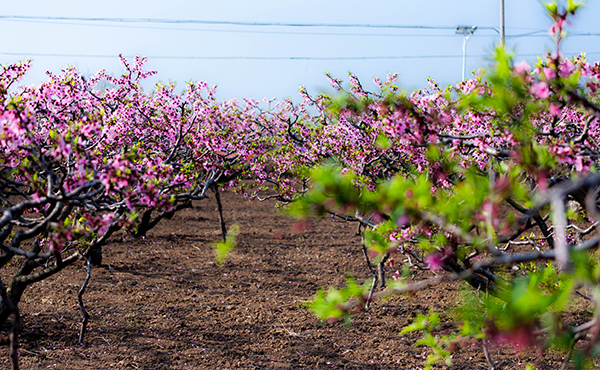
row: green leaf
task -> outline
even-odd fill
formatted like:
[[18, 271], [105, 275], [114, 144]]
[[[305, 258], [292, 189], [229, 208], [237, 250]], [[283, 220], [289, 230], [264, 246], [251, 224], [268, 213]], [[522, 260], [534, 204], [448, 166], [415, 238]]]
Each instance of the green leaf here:
[[318, 317], [323, 320], [335, 320], [348, 317], [348, 312], [343, 308], [343, 304], [353, 298], [362, 298], [364, 294], [368, 291], [370, 282], [368, 280], [363, 286], [359, 286], [352, 277], [347, 277], [347, 286], [341, 289], [331, 288], [326, 293], [323, 288], [319, 289], [312, 301], [307, 304], [308, 308]]
[[236, 239], [239, 232], [240, 228], [238, 224], [232, 225], [227, 233], [225, 242], [219, 242], [214, 245], [216, 262], [218, 265], [222, 265], [225, 261], [231, 251], [232, 251], [236, 244]]
[[377, 138], [376, 145], [380, 148], [384, 149], [388, 149], [392, 146], [389, 139], [388, 138], [384, 133], [379, 133], [378, 137]]
[[549, 15], [553, 18], [554, 18], [554, 16], [558, 14], [558, 6], [556, 1], [551, 2], [553, 3], [544, 3], [544, 5]]
[[577, 2], [573, 0], [568, 0], [567, 4], [566, 11], [571, 14], [575, 14], [576, 11], [580, 8], [584, 6], [585, 5], [581, 2]]

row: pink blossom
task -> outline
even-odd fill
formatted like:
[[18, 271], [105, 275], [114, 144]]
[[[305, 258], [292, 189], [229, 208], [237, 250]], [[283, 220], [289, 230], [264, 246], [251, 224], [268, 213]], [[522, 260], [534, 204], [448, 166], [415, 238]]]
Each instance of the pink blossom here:
[[542, 81], [537, 83], [536, 83], [531, 86], [530, 92], [540, 99], [547, 99], [550, 95], [550, 91], [546, 82]]
[[564, 27], [566, 20], [561, 18], [557, 21], [549, 28], [548, 33], [551, 37], [560, 36]]
[[61, 245], [56, 243], [54, 242], [56, 241], [52, 241], [49, 245], [49, 251], [52, 253], [60, 253], [61, 251]]
[[379, 88], [381, 89], [382, 87], [382, 83], [380, 78], [376, 76], [373, 79], [374, 84]]
[[444, 257], [443, 253], [438, 251], [426, 257], [425, 256], [424, 262], [428, 265], [431, 270], [435, 271], [440, 270], [443, 264], [443, 257]]
[[561, 114], [562, 110], [557, 106], [555, 104], [551, 103], [549, 106], [549, 112], [553, 117], [557, 117]]
[[402, 214], [402, 215], [398, 217], [396, 221], [396, 225], [400, 228], [405, 227], [410, 221], [408, 217], [404, 214]]
[[548, 184], [546, 176], [542, 176], [544, 175], [538, 177], [538, 189], [539, 191], [544, 192], [548, 189]]
[[583, 169], [583, 157], [581, 156], [577, 156], [575, 159], [575, 169], [577, 172], [581, 172]]
[[548, 80], [552, 80], [552, 79], [556, 78], [556, 71], [553, 69], [548, 67], [544, 67], [543, 70], [544, 77]]
[[559, 68], [559, 72], [562, 77], [568, 77], [575, 69], [574, 63], [569, 60], [565, 60], [567, 61], [562, 62]]
[[529, 72], [530, 68], [530, 67], [527, 61], [526, 60], [522, 60], [522, 61], [514, 63], [514, 70], [519, 74], [525, 74]]

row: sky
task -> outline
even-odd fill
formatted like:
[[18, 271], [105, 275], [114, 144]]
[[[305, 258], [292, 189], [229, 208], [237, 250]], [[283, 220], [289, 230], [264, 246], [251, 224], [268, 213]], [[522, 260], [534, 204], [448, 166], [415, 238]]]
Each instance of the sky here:
[[[499, 42], [500, 0], [397, 0], [393, 1], [305, 0], [206, 1], [202, 0], [115, 0], [93, 1], [26, 0], [14, 1], [3, 0], [0, 9], [0, 34], [4, 35], [0, 50], [0, 65], [32, 58], [33, 67], [21, 84], [38, 84], [46, 79], [45, 72], [59, 73], [62, 68], [72, 65], [87, 76], [105, 68], [110, 74], [119, 75], [124, 71], [118, 60], [119, 53], [131, 59], [135, 54], [148, 57], [147, 69], [159, 71], [143, 86], [148, 90], [158, 81], [174, 81], [182, 88], [187, 80], [204, 81], [211, 85], [218, 85], [217, 98], [223, 100], [237, 97], [301, 99], [297, 93], [299, 85], [305, 85], [310, 93], [332, 91], [324, 74], [328, 72], [346, 81], [349, 70], [357, 75], [367, 89], [375, 90], [372, 77], [385, 78], [388, 73], [399, 73], [399, 86], [408, 91], [427, 86], [428, 76], [443, 85], [461, 81], [463, 36], [455, 33], [456, 25], [478, 26], [467, 46], [467, 71], [490, 67], [493, 49]], [[526, 59], [533, 63], [538, 55], [554, 49], [546, 31], [552, 24], [539, 0], [505, 0], [507, 48], [514, 51], [516, 60]], [[565, 55], [587, 52], [589, 62], [600, 60], [600, 24], [596, 19], [600, 11], [600, 0], [588, 0], [570, 28], [571, 34], [561, 48]]]

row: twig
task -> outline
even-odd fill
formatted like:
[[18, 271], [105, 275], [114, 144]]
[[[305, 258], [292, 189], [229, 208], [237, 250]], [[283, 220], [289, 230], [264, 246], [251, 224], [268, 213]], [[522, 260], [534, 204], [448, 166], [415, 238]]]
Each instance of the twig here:
[[[355, 215], [355, 219], [359, 221], [362, 224], [369, 227], [374, 228], [376, 225], [369, 220], [364, 218], [365, 217], [361, 215], [358, 209], [357, 208]], [[347, 218], [350, 219], [350, 217]]]
[[444, 218], [438, 215], [433, 214], [427, 211], [420, 212], [421, 219], [429, 222], [453, 234], [457, 237], [463, 240], [464, 243], [469, 244], [473, 243], [474, 239], [471, 235], [465, 232], [458, 226], [449, 222]]
[[582, 297], [587, 300], [592, 301], [593, 301], [593, 299], [587, 295], [579, 291], [575, 290], [574, 292]]
[[[498, 248], [502, 251], [504, 251], [508, 250], [509, 246], [512, 245], [532, 245], [535, 250], [537, 251], [541, 251], [541, 248], [535, 243], [533, 239], [532, 239], [527, 238], [529, 239], [527, 239], [523, 241], [508, 241], [507, 245], [503, 248]], [[545, 240], [545, 238], [542, 239]]]
[[[467, 279], [473, 276], [477, 273], [481, 273], [482, 269], [494, 265], [510, 264], [540, 260], [556, 260], [556, 250], [549, 250], [547, 251], [537, 251], [528, 253], [509, 255], [503, 255], [484, 261], [479, 262], [468, 269], [464, 270], [459, 273], [453, 273], [442, 275], [416, 282], [378, 292], [372, 295], [373, 299], [378, 299], [392, 295], [404, 293], [419, 290], [429, 286], [436, 285], [444, 281], [453, 281]], [[583, 243], [571, 249], [575, 252], [590, 250], [599, 246], [600, 242], [600, 237], [595, 237], [587, 240]], [[341, 309], [348, 310], [356, 306], [359, 300], [352, 300], [341, 305]]]
[[13, 323], [9, 337], [10, 341], [10, 355], [12, 362], [12, 366], [13, 370], [19, 370], [18, 351], [18, 333], [20, 317], [19, 310], [17, 306], [13, 304], [10, 298], [9, 299], [5, 286], [0, 279], [0, 295], [5, 306], [13, 313], [14, 317]]
[[552, 198], [551, 204], [555, 223], [554, 248], [556, 252], [556, 260], [560, 269], [564, 271], [570, 271], [572, 267], [569, 262], [569, 250], [566, 239], [566, 225], [565, 204], [560, 194], [554, 194]]
[[[498, 255], [499, 252], [495, 245], [493, 236], [494, 232], [493, 221], [494, 192], [495, 180], [495, 171], [491, 170], [489, 180], [489, 187], [490, 191], [489, 196], [489, 207], [488, 211], [486, 215], [486, 222], [488, 245], [488, 251], [493, 255]], [[489, 162], [490, 164], [493, 162]]]
[[81, 328], [79, 336], [79, 343], [83, 345], [83, 342], [85, 331], [90, 315], [85, 309], [82, 297], [89, 282], [91, 275], [91, 270], [92, 266], [90, 257], [85, 257], [87, 264], [87, 274], [85, 279], [78, 293], [77, 297], [79, 305], [82, 315], [82, 321]]
[[370, 303], [372, 300], [373, 293], [378, 281], [378, 277], [377, 273], [373, 267], [372, 267], [368, 254], [367, 248], [364, 242], [364, 232], [361, 232], [362, 246], [362, 248], [367, 265], [373, 277], [373, 281], [365, 304], [365, 310], [368, 310], [370, 306]]
[[589, 127], [592, 120], [596, 118], [594, 115], [590, 115], [586, 120], [584, 123], [584, 127], [582, 133], [577, 137], [573, 140], [573, 143], [581, 143], [588, 137]]
[[565, 370], [567, 365], [568, 365], [574, 347], [577, 341], [573, 340], [566, 355], [561, 367], [560, 370]]
[[377, 273], [379, 282], [379, 286], [380, 288], [384, 288], [386, 286], [385, 275], [384, 265], [387, 261], [389, 257], [389, 253], [385, 253], [382, 257], [377, 265]]
[[582, 333], [585, 333], [595, 326], [597, 323], [597, 319], [595, 318], [591, 320], [574, 328], [572, 328], [572, 331], [575, 335], [574, 339], [577, 340], [585, 336], [586, 335]]
[[40, 354], [36, 352], [30, 351], [24, 348], [21, 348], [21, 351], [23, 351], [37, 357], [38, 357], [42, 356]]
[[483, 343], [483, 350], [487, 361], [490, 366], [489, 369], [491, 370], [495, 370], [496, 368], [496, 367], [492, 358], [491, 357], [488, 346], [487, 342], [484, 338]]
[[281, 320], [280, 321], [281, 327], [288, 335], [296, 337], [307, 337], [311, 335], [309, 334], [300, 334], [295, 332], [291, 330], [286, 328]]
[[226, 242], [226, 237], [227, 231], [226, 226], [223, 215], [223, 209], [219, 192], [218, 185], [214, 184], [213, 183], [212, 189], [215, 194], [215, 197], [217, 204], [219, 214], [221, 230], [222, 232], [223, 242]]

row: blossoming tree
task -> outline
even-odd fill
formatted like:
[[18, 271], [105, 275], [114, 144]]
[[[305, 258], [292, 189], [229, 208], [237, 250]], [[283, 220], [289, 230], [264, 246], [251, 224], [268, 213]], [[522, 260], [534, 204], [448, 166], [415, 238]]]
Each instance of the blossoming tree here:
[[[226, 230], [221, 210], [219, 187], [234, 187], [241, 191], [246, 177], [258, 178], [253, 194], [259, 194], [263, 179], [279, 180], [286, 164], [282, 161], [274, 168], [265, 158], [265, 154], [274, 149], [275, 135], [262, 123], [286, 119], [286, 110], [262, 111], [253, 100], [241, 105], [234, 100], [219, 104], [214, 98], [215, 90], [202, 83], [188, 83], [182, 93], [175, 93], [175, 84], [157, 84], [153, 92], [145, 93], [139, 83], [155, 72], [143, 70], [145, 59], [138, 56], [132, 64], [121, 58], [126, 73], [115, 78], [102, 71], [87, 80], [72, 67], [57, 75], [49, 74], [48, 81], [38, 86], [15, 88], [15, 84], [28, 70], [29, 62], [5, 66], [0, 74], [0, 202], [2, 215], [0, 219], [0, 268], [12, 263], [20, 265], [6, 287], [0, 283], [0, 324], [13, 314], [12, 351], [13, 367], [18, 368], [15, 334], [19, 323], [18, 303], [26, 287], [51, 276], [80, 260], [86, 261], [88, 275], [78, 295], [83, 321], [80, 334], [81, 342], [89, 316], [84, 307], [82, 297], [94, 264], [101, 264], [101, 247], [115, 231], [125, 230], [141, 237], [162, 219], [169, 218], [177, 211], [191, 206], [191, 201], [204, 199], [212, 190], [218, 202], [225, 247], [229, 248], [233, 241], [225, 237]], [[93, 88], [100, 80], [110, 87], [103, 90]]]
[[310, 306], [320, 318], [334, 320], [378, 298], [424, 288], [445, 281], [461, 280], [487, 295], [463, 301], [465, 313], [455, 334], [440, 335], [436, 331], [439, 315], [420, 316], [405, 331], [423, 331], [422, 343], [434, 349], [427, 361], [428, 367], [440, 360], [450, 361], [451, 351], [470, 339], [481, 344], [489, 360], [488, 344], [508, 341], [519, 345], [566, 348], [580, 368], [587, 365], [598, 347], [598, 308], [587, 322], [578, 326], [560, 320], [573, 296], [597, 302], [599, 262], [596, 251], [600, 240], [594, 235], [600, 214], [597, 203], [600, 178], [597, 172], [600, 109], [597, 96], [600, 79], [600, 63], [590, 65], [583, 56], [565, 59], [560, 48], [568, 19], [580, 6], [570, 2], [563, 8], [555, 4], [546, 5], [553, 22], [550, 32], [557, 48], [531, 68], [526, 62], [516, 62], [500, 47], [496, 52], [494, 71], [443, 89], [431, 81], [429, 88], [406, 95], [398, 93], [391, 76], [385, 84], [376, 79], [380, 93], [367, 92], [354, 76], [350, 76], [350, 91], [343, 91], [341, 81], [333, 79], [341, 94], [338, 98], [306, 96], [321, 111], [321, 120], [354, 133], [338, 138], [334, 161], [312, 171], [313, 186], [303, 201], [292, 206], [299, 215], [315, 212], [362, 223], [366, 255], [398, 268], [387, 288], [375, 293], [375, 284], [360, 286], [350, 279], [347, 288], [319, 292]]

